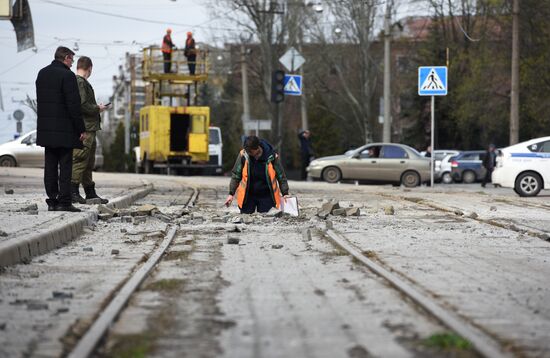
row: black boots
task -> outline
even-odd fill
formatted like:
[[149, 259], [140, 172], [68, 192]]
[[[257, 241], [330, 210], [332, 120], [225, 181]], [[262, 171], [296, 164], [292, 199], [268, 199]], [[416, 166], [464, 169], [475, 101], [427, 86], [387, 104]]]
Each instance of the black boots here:
[[96, 198], [100, 199], [102, 205], [103, 204], [107, 204], [109, 201], [106, 199], [101, 198], [96, 194], [95, 189], [95, 184], [92, 184], [92, 185], [85, 187], [84, 188], [86, 199], [92, 199]]
[[86, 200], [80, 195], [79, 190], [79, 184], [71, 183], [71, 197], [72, 203], [86, 204]]

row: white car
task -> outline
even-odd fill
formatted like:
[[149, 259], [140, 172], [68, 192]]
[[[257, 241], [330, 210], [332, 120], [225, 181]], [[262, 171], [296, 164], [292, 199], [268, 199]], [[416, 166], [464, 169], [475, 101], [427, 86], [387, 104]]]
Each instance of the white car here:
[[550, 189], [550, 136], [534, 139], [501, 149], [497, 158], [497, 164], [495, 169], [492, 174], [492, 180], [493, 184], [505, 187], [513, 188], [518, 195], [526, 197], [535, 196], [539, 193], [541, 189]]
[[[23, 135], [16, 139], [0, 145], [0, 167], [33, 167], [44, 168], [44, 147], [38, 146], [36, 144], [36, 129]], [[99, 140], [97, 140], [97, 146], [95, 158], [95, 171], [103, 166], [103, 157], [101, 144]]]

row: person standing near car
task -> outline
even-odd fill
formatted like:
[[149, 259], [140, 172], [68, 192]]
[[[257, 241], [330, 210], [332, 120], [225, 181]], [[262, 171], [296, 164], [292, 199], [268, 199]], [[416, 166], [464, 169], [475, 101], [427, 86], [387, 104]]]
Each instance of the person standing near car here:
[[496, 165], [496, 159], [495, 146], [494, 144], [490, 144], [484, 155], [482, 162], [483, 167], [487, 170], [480, 186], [485, 187], [487, 182], [491, 182], [491, 179], [492, 173]]
[[[85, 56], [81, 56], [77, 63], [77, 80], [80, 99], [81, 111], [85, 125], [86, 133], [86, 138], [83, 143], [83, 149], [75, 148], [73, 151], [72, 162], [71, 197], [73, 203], [85, 204], [87, 199], [99, 198], [102, 204], [108, 203], [107, 199], [100, 198], [96, 193], [95, 188], [95, 184], [92, 178], [92, 174], [95, 164], [95, 154], [97, 146], [96, 132], [101, 129], [100, 123], [101, 119], [100, 115], [107, 107], [107, 105], [96, 103], [95, 94], [91, 85], [87, 79], [91, 76], [93, 65], [91, 59]], [[81, 196], [79, 192], [79, 187], [81, 183], [84, 188], [86, 199]]]
[[230, 205], [236, 195], [241, 213], [247, 214], [251, 214], [257, 211], [261, 213], [267, 212], [274, 207], [280, 210], [280, 205], [281, 195], [285, 200], [288, 196], [289, 188], [285, 172], [280, 162], [279, 156], [274, 149], [271, 144], [264, 140], [260, 140], [257, 136], [247, 136], [244, 142], [243, 149], [239, 152], [234, 165], [230, 182], [229, 194], [225, 202], [226, 207]]
[[299, 133], [298, 137], [300, 141], [301, 157], [302, 166], [301, 167], [301, 180], [307, 180], [307, 173], [306, 169], [314, 158], [314, 153], [311, 142], [311, 132], [308, 130], [304, 130]]
[[71, 191], [72, 155], [73, 148], [82, 148], [82, 142], [86, 136], [84, 123], [82, 117], [80, 105], [80, 98], [76, 76], [70, 69], [74, 61], [74, 52], [68, 48], [60, 46], [56, 49], [52, 63], [39, 71], [36, 81], [37, 107], [37, 145], [45, 147], [44, 178], [45, 191], [48, 197], [47, 202], [49, 211], [66, 211], [77, 212], [82, 211], [71, 204]]

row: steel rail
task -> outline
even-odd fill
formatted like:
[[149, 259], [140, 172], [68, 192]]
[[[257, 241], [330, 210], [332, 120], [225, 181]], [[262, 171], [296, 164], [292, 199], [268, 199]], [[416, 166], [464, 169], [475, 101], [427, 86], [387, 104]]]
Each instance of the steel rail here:
[[443, 324], [470, 342], [478, 353], [486, 357], [494, 358], [505, 357], [514, 357], [511, 353], [503, 350], [501, 344], [492, 337], [468, 322], [453, 312], [447, 309], [416, 289], [398, 276], [372, 260], [363, 255], [359, 250], [349, 243], [347, 239], [332, 229], [328, 229], [326, 232], [332, 242], [366, 266], [376, 274], [388, 281], [391, 285], [411, 299], [436, 318]]
[[[122, 311], [133, 294], [157, 264], [173, 240], [177, 231], [177, 227], [171, 227], [161, 244], [149, 258], [130, 278], [119, 291], [109, 304], [95, 321], [68, 356], [68, 358], [85, 358], [90, 356], [94, 351], [102, 338]], [[186, 206], [193, 206], [198, 196], [199, 191], [193, 187], [193, 192]]]

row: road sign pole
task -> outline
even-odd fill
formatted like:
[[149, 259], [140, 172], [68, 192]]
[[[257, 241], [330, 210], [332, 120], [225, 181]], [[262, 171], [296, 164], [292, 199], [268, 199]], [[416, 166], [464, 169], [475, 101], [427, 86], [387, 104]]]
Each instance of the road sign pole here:
[[430, 172], [430, 183], [432, 190], [434, 187], [434, 139], [435, 117], [435, 96], [431, 96], [431, 139]]

